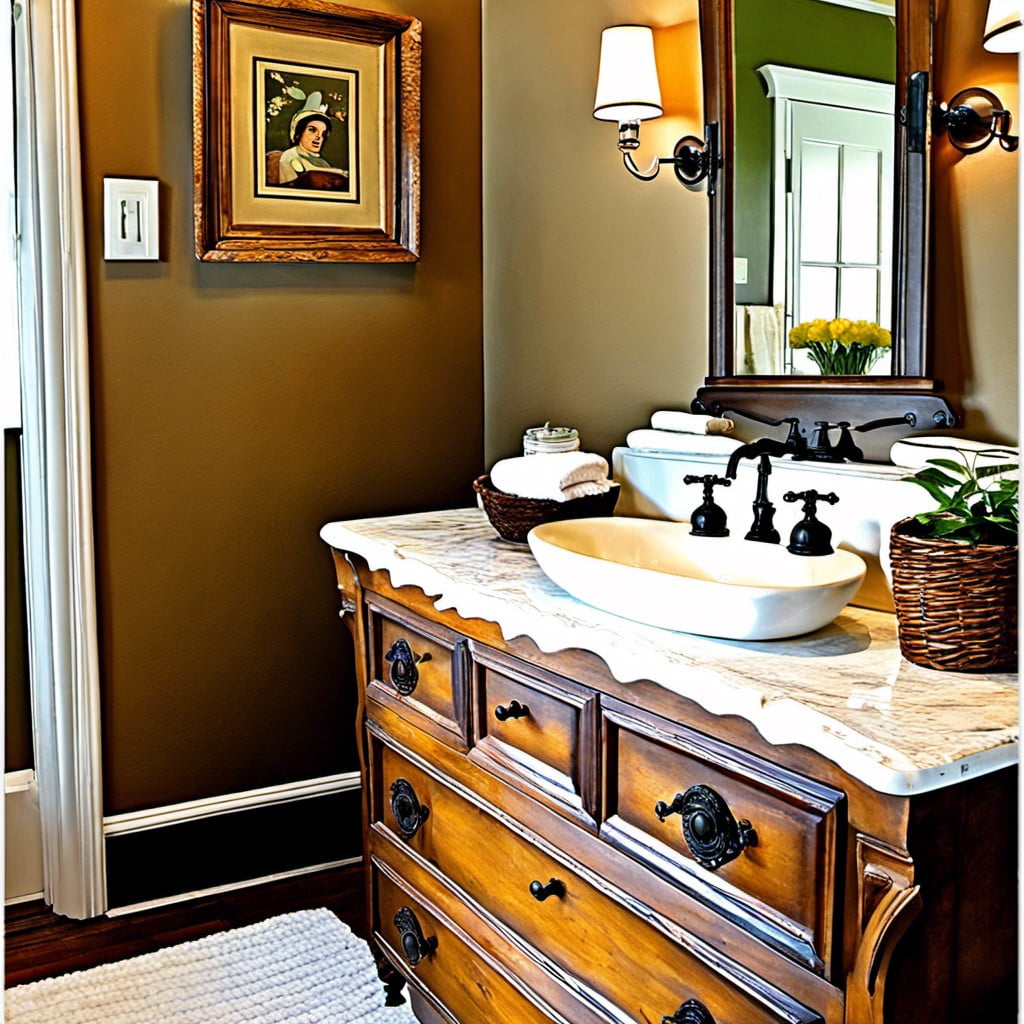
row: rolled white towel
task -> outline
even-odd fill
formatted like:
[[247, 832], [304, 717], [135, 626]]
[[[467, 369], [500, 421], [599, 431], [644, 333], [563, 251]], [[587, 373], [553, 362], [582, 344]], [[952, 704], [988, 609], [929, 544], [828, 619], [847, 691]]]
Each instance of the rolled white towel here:
[[911, 469], [922, 469], [930, 459], [940, 458], [965, 459], [976, 466], [1004, 465], [1009, 469], [1015, 467], [1019, 461], [1019, 449], [1014, 446], [983, 442], [950, 436], [927, 436], [918, 438], [905, 438], [894, 443], [890, 451], [890, 459], [894, 465]]
[[670, 410], [660, 410], [653, 413], [651, 419], [651, 428], [669, 431], [694, 434], [730, 434], [734, 428], [734, 422], [726, 418], [703, 415]]
[[561, 501], [582, 495], [568, 492], [572, 487], [588, 483], [607, 482], [608, 462], [596, 453], [577, 451], [514, 457], [498, 461], [490, 471], [492, 485], [505, 493], [531, 498]]
[[706, 435], [690, 434], [647, 428], [637, 428], [627, 434], [626, 441], [627, 447], [697, 454], [729, 454], [743, 444], [738, 439], [721, 435]]

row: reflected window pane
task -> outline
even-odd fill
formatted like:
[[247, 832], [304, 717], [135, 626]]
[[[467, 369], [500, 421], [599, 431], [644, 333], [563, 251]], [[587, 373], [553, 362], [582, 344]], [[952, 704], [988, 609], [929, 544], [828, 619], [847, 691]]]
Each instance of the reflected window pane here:
[[835, 268], [803, 266], [800, 271], [798, 306], [798, 322], [816, 319], [833, 319], [837, 314], [837, 272]]
[[879, 284], [880, 276], [877, 270], [869, 268], [844, 268], [841, 272], [841, 286], [839, 304], [839, 315], [852, 320], [878, 321], [880, 315], [879, 306]]
[[877, 264], [880, 260], [879, 245], [879, 211], [881, 160], [878, 152], [845, 146], [843, 156], [841, 207], [842, 232], [841, 262]]
[[840, 148], [835, 145], [804, 140], [802, 145], [800, 186], [801, 202], [800, 217], [801, 259], [811, 262], [836, 262], [838, 245], [840, 178]]

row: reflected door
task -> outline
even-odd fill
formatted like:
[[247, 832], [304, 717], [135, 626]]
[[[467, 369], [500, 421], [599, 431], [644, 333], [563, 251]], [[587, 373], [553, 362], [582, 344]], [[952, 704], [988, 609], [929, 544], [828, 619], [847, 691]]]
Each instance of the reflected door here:
[[[785, 249], [787, 329], [803, 321], [839, 317], [877, 322], [884, 327], [891, 328], [892, 278], [892, 216], [893, 124], [892, 114], [799, 102], [790, 103], [787, 186], [784, 239], [777, 239]], [[787, 350], [788, 372], [815, 374], [820, 372], [802, 351]], [[877, 374], [889, 374], [888, 356], [872, 371]]]

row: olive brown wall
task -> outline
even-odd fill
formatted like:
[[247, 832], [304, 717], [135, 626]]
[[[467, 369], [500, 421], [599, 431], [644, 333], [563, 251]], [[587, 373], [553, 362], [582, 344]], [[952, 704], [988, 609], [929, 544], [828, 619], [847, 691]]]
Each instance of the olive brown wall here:
[[[631, 427], [644, 425], [652, 408], [687, 405], [706, 370], [708, 241], [706, 197], [683, 190], [669, 169], [649, 184], [636, 180], [624, 168], [616, 146], [616, 125], [592, 118], [601, 29], [608, 25], [630, 22], [665, 27], [687, 23], [694, 27], [678, 47], [692, 67], [699, 63], [695, 0], [594, 0], [552, 3], [547, 0], [484, 0], [484, 232], [486, 452], [489, 461], [515, 451], [523, 428], [550, 420], [578, 427], [584, 447], [607, 454]], [[643, 124], [637, 163], [645, 168], [654, 154], [670, 151], [674, 138], [700, 131], [702, 117], [696, 110], [686, 122], [665, 126], [669, 118]], [[680, 129], [666, 140], [665, 127]]]
[[[422, 257], [417, 265], [214, 265], [198, 263], [192, 251], [191, 78], [190, 8], [187, 0], [134, 0], [129, 18], [114, 0], [82, 0], [78, 13], [82, 131], [87, 232], [102, 675], [105, 812], [111, 814], [351, 770], [357, 765], [352, 741], [351, 656], [338, 616], [330, 553], [317, 536], [322, 523], [339, 518], [466, 504], [482, 460], [479, 0], [359, 0], [363, 6], [416, 16], [424, 23]], [[101, 202], [103, 176], [152, 177], [161, 180], [161, 261], [155, 264], [103, 262]]]
[[[578, 426], [585, 446], [606, 453], [656, 408], [686, 408], [707, 370], [707, 213], [705, 197], [684, 191], [667, 172], [650, 184], [628, 176], [615, 150], [615, 126], [591, 119], [601, 28], [628, 21], [662, 28], [692, 20], [696, 0], [607, 0], [553, 4], [540, 0], [483, 0], [486, 452], [489, 461], [513, 451], [524, 426], [552, 419]], [[1013, 442], [1017, 436], [1017, 156], [993, 146], [981, 154], [961, 157], [940, 137], [934, 141], [934, 369], [965, 414], [965, 429], [974, 436]], [[969, 85], [992, 85], [1021, 124], [1015, 57], [988, 54], [980, 45], [987, 0], [945, 0], [937, 5], [936, 100]], [[650, 141], [661, 121], [643, 124], [640, 138]], [[668, 138], [667, 153], [674, 139], [699, 127], [696, 119]], [[679, 47], [677, 60], [695, 62], [696, 52]]]

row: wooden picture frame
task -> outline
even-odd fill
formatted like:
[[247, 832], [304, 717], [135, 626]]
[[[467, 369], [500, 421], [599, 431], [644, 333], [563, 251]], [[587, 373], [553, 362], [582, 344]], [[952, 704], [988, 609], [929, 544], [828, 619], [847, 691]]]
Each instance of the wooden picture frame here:
[[195, 248], [199, 260], [230, 262], [412, 262], [419, 258], [421, 23], [413, 18], [347, 7], [327, 0], [193, 0], [193, 137]]

